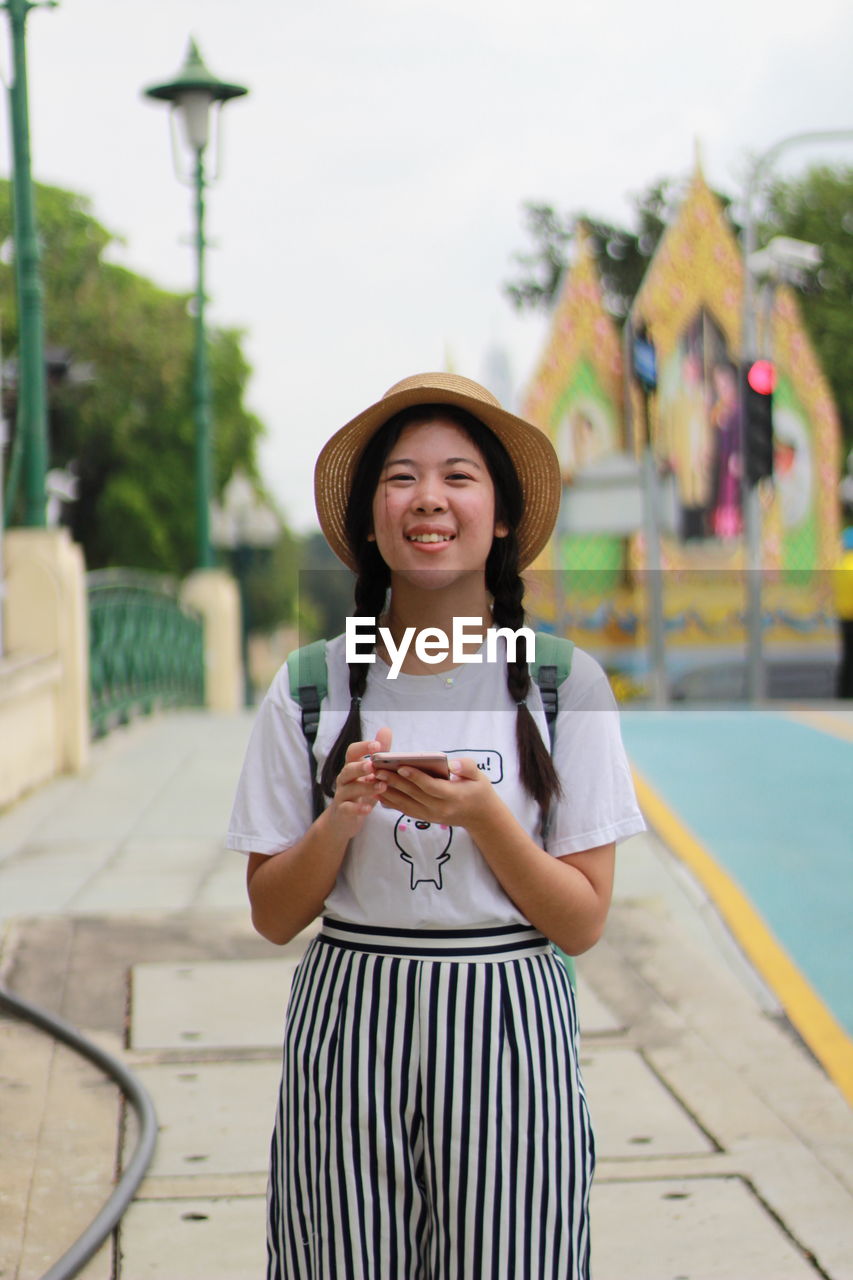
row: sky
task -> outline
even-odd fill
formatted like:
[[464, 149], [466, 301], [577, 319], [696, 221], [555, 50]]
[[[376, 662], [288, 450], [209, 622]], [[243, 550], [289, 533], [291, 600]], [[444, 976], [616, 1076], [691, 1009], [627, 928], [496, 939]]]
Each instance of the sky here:
[[[688, 178], [699, 152], [711, 185], [737, 195], [750, 161], [782, 138], [805, 131], [853, 128], [853, 7], [848, 0], [719, 0], [711, 7], [666, 0], [289, 0], [62, 0], [58, 8], [36, 8], [26, 23], [34, 178], [87, 195], [98, 220], [121, 239], [111, 257], [167, 288], [189, 293], [194, 283], [192, 192], [175, 177], [169, 140], [168, 109], [143, 97], [143, 87], [174, 78], [193, 35], [209, 68], [222, 79], [246, 85], [251, 93], [224, 106], [220, 174], [207, 198], [209, 322], [241, 329], [252, 372], [246, 402], [267, 427], [260, 454], [263, 479], [292, 528], [314, 526], [312, 479], [315, 456], [330, 434], [406, 375], [448, 367], [487, 383], [512, 409], [532, 375], [545, 338], [546, 318], [514, 313], [501, 288], [516, 272], [512, 255], [527, 248], [522, 204], [534, 200], [630, 223], [632, 197], [662, 177]], [[789, 149], [781, 170], [794, 174], [819, 161], [853, 164], [853, 142]], [[0, 137], [0, 173], [10, 173], [8, 124]], [[0, 37], [0, 70], [9, 83], [9, 34]], [[503, 352], [511, 377], [498, 378], [495, 351]]]

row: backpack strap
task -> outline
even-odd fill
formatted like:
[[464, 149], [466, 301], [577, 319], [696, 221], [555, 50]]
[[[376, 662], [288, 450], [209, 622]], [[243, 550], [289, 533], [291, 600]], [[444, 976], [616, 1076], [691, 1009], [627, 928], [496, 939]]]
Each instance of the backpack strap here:
[[316, 775], [316, 762], [313, 755], [313, 746], [316, 739], [320, 717], [321, 703], [328, 690], [328, 679], [326, 663], [326, 640], [319, 640], [293, 651], [288, 657], [287, 662], [291, 696], [300, 704], [302, 723], [311, 768], [313, 809], [315, 819], [321, 813], [324, 805], [322, 794]]
[[[549, 734], [550, 748], [553, 753], [555, 731], [558, 708], [558, 689], [570, 673], [574, 646], [570, 639], [545, 632], [536, 632], [536, 662], [530, 665], [530, 674], [539, 686]], [[572, 987], [576, 987], [576, 972], [573, 959], [552, 942], [552, 948], [567, 970]]]
[[558, 689], [571, 672], [574, 644], [570, 639], [545, 632], [537, 631], [536, 636], [536, 660], [530, 667], [530, 674], [539, 687], [548, 727], [551, 751], [553, 751], [554, 737], [558, 708]]

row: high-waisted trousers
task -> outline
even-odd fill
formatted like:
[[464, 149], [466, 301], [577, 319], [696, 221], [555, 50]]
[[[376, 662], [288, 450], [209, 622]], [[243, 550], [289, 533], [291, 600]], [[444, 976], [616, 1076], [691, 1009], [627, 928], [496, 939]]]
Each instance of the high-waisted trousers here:
[[268, 1280], [588, 1280], [590, 1254], [588, 1204], [594, 1161], [593, 1137], [578, 1062], [578, 1033], [574, 995], [564, 966], [536, 929], [512, 925], [459, 932], [374, 929], [326, 920], [297, 969], [287, 1013], [282, 1086], [272, 1143], [268, 1204]]

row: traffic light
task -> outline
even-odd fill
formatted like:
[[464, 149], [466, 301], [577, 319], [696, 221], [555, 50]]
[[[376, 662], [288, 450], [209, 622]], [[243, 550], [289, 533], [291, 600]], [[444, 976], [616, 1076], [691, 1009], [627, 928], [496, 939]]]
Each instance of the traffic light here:
[[773, 474], [773, 427], [772, 404], [776, 375], [772, 362], [764, 359], [742, 365], [742, 399], [744, 414], [743, 440], [744, 444], [744, 466], [746, 482], [751, 486]]

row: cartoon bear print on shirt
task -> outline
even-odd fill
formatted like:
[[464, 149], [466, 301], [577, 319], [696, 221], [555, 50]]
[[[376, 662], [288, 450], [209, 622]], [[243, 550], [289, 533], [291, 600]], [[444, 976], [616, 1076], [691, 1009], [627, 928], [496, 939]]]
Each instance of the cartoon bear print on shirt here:
[[443, 887], [442, 878], [442, 866], [452, 857], [447, 851], [452, 840], [453, 828], [448, 826], [430, 823], [402, 814], [395, 825], [394, 836], [402, 860], [410, 864], [410, 887], [414, 891], [420, 883], [433, 883], [439, 890]]

